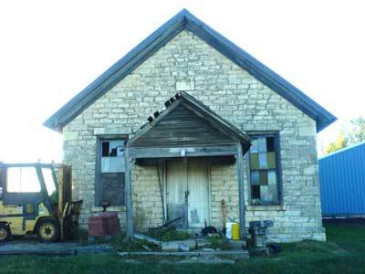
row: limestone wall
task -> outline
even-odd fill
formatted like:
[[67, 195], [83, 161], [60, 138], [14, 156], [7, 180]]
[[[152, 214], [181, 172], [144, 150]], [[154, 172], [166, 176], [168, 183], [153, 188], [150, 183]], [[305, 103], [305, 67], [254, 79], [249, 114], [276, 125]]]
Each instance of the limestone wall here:
[[[183, 31], [142, 64], [66, 126], [63, 131], [64, 137], [64, 162], [73, 165], [74, 198], [84, 199], [81, 221], [85, 225], [88, 216], [98, 209], [94, 207], [95, 182], [96, 132], [127, 134], [131, 136], [145, 123], [148, 116], [155, 111], [163, 109], [165, 101], [181, 89], [186, 91], [239, 128], [245, 131], [280, 131], [280, 140], [283, 189], [283, 206], [249, 206], [249, 192], [248, 173], [245, 174], [245, 183], [247, 222], [251, 220], [272, 219], [275, 225], [270, 231], [271, 238], [282, 241], [294, 241], [304, 239], [324, 239], [321, 217], [316, 148], [315, 140], [316, 130], [315, 121], [310, 118], [276, 93], [243, 70], [190, 32]], [[156, 170], [152, 168], [135, 167], [132, 176], [133, 197], [137, 215], [144, 227], [159, 225], [162, 221], [162, 212]], [[227, 202], [227, 209], [231, 218], [238, 219], [238, 189], [235, 165], [229, 166], [212, 165], [210, 174], [211, 180], [211, 224], [221, 227], [220, 201], [224, 198]], [[124, 223], [124, 210], [120, 208], [122, 221]], [[246, 160], [243, 167], [248, 171]]]

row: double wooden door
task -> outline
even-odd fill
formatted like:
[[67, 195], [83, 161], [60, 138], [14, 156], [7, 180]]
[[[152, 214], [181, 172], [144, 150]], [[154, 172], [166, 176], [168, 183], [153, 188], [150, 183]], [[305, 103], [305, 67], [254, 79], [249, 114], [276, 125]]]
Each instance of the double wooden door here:
[[180, 218], [176, 223], [177, 227], [182, 228], [200, 228], [204, 227], [205, 223], [209, 223], [209, 194], [208, 171], [208, 167], [204, 159], [198, 158], [191, 158], [189, 159], [175, 160], [167, 162], [167, 190], [166, 194], [167, 208], [167, 215], [168, 221], [174, 220]]

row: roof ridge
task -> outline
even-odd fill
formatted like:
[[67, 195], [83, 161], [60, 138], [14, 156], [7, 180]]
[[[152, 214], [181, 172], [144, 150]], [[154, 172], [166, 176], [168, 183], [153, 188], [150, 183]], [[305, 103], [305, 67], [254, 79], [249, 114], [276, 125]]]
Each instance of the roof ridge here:
[[317, 132], [324, 128], [337, 119], [337, 118], [290, 83], [232, 42], [197, 18], [186, 9], [183, 9], [145, 39], [95, 80], [44, 122], [45, 126], [57, 130], [65, 126], [84, 110], [104, 94], [146, 60], [153, 54], [183, 30], [187, 30], [193, 33], [212, 47], [245, 70], [261, 82], [272, 89], [317, 122]]

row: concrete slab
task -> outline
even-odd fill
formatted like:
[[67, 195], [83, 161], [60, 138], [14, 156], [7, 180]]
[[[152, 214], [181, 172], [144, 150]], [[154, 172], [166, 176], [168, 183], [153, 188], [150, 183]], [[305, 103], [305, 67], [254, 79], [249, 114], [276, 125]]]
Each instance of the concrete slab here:
[[118, 255], [126, 257], [141, 256], [162, 256], [183, 257], [193, 257], [210, 256], [214, 255], [215, 256], [229, 256], [239, 258], [249, 258], [249, 254], [247, 250], [222, 250], [220, 251], [202, 251], [180, 252], [163, 252], [165, 251], [159, 252], [118, 252]]
[[180, 264], [189, 263], [221, 264], [232, 264], [237, 261], [249, 259], [249, 254], [247, 250], [235, 251], [203, 251], [181, 252], [118, 252], [118, 254], [124, 262], [139, 263], [144, 262], [150, 260], [154, 262], [163, 263], [182, 263]]
[[246, 242], [244, 241], [238, 241], [231, 240], [227, 241], [228, 246], [232, 249], [237, 250], [247, 249], [246, 248]]
[[114, 251], [113, 246], [103, 244], [91, 245], [84, 245], [80, 243], [76, 242], [69, 242], [47, 243], [42, 243], [35, 241], [22, 241], [16, 240], [0, 244], [0, 255], [32, 255], [30, 254], [39, 255], [56, 255], [63, 256], [80, 254], [101, 253], [111, 252]]

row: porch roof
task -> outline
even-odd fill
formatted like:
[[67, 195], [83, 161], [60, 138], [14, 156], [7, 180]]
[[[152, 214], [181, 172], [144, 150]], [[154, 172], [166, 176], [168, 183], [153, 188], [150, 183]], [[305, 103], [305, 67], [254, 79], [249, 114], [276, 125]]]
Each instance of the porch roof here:
[[148, 122], [140, 128], [128, 142], [128, 147], [131, 151], [132, 156], [134, 151], [144, 151], [138, 154], [146, 156], [146, 150], [155, 155], [171, 155], [168, 157], [180, 157], [181, 150], [192, 156], [227, 155], [233, 155], [237, 152], [236, 145], [241, 143], [243, 154], [250, 148], [250, 139], [248, 135], [226, 120], [221, 117], [203, 103], [192, 96], [185, 92], [180, 92], [165, 102], [166, 109], [160, 113], [156, 112], [148, 118]]

